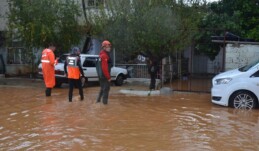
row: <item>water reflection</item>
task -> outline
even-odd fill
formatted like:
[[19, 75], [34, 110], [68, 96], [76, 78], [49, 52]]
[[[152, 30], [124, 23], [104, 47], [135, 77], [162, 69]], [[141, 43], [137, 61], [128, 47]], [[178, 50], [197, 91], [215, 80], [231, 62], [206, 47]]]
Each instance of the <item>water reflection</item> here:
[[99, 151], [107, 150], [117, 151], [130, 150], [159, 150], [168, 151], [175, 150], [179, 151], [194, 150], [258, 150], [259, 137], [258, 110], [254, 110], [246, 111], [217, 106], [210, 103], [210, 94], [197, 94], [175, 93], [170, 96], [155, 96], [149, 97], [127, 96], [118, 93], [119, 87], [112, 87], [110, 101], [108, 106], [94, 103], [99, 87], [94, 87], [86, 88], [85, 91], [86, 98], [82, 103], [76, 93], [72, 104], [67, 101], [67, 88], [54, 89], [53, 93], [53, 97], [46, 98], [43, 93], [45, 88], [20, 88], [0, 87], [0, 146], [1, 150], [101, 150]]

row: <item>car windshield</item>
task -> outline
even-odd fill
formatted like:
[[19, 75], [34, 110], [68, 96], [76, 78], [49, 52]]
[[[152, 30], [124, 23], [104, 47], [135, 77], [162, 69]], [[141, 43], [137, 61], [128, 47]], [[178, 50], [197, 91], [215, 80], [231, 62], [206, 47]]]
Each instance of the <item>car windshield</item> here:
[[58, 63], [64, 63], [65, 62], [68, 55], [61, 55], [58, 60]]
[[239, 71], [244, 72], [248, 71], [248, 70], [254, 66], [259, 63], [259, 60], [258, 60], [251, 62], [251, 63], [240, 68], [239, 67]]

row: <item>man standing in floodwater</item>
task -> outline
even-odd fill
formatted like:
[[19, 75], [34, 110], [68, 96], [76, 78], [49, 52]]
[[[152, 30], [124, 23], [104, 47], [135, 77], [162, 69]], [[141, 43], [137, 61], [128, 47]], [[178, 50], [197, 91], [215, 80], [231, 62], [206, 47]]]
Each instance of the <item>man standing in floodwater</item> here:
[[96, 66], [97, 67], [97, 71], [99, 78], [100, 85], [100, 89], [99, 94], [97, 98], [97, 103], [101, 102], [101, 98], [104, 105], [108, 104], [108, 98], [110, 89], [111, 75], [110, 76], [112, 65], [112, 61], [110, 55], [111, 47], [111, 43], [108, 41], [106, 40], [102, 42], [102, 49], [99, 55], [99, 61]]
[[151, 90], [155, 90], [156, 83], [156, 79], [158, 68], [158, 64], [157, 60], [153, 58], [149, 58], [148, 61], [148, 65], [147, 63], [148, 67], [148, 72], [150, 75], [151, 80], [150, 83], [149, 89]]
[[[77, 85], [78, 87], [81, 101], [84, 100], [84, 96], [83, 91], [82, 84], [81, 80], [85, 78], [81, 63], [80, 56], [81, 50], [77, 47], [73, 47], [72, 50], [71, 54], [66, 58], [66, 62], [64, 64], [64, 69], [65, 73], [67, 76], [69, 83], [69, 92], [68, 99], [69, 97], [69, 102], [72, 102], [73, 90], [74, 86]], [[79, 76], [83, 75], [82, 76], [82, 77]]]
[[45, 93], [46, 96], [51, 96], [51, 91], [52, 89], [55, 85], [55, 68], [54, 68], [57, 62], [55, 61], [55, 57], [54, 52], [56, 49], [56, 48], [53, 44], [49, 44], [49, 47], [43, 50], [41, 59], [42, 67], [43, 76], [46, 88]]

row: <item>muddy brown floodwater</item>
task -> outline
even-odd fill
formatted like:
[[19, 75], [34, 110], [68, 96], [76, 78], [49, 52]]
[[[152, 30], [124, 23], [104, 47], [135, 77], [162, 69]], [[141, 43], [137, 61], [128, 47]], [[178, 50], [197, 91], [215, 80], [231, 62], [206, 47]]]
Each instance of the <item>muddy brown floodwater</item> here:
[[40, 150], [107, 151], [200, 151], [212, 151], [216, 150], [251, 151], [259, 150], [259, 114], [258, 110], [245, 111], [222, 107], [211, 104], [209, 94], [187, 93], [182, 93], [176, 92], [172, 95], [164, 96], [129, 96], [121, 94], [117, 91], [126, 87], [112, 87], [111, 94], [108, 105], [94, 104], [99, 87], [95, 86], [84, 88], [85, 100], [81, 102], [78, 95], [77, 88], [74, 92], [73, 103], [68, 103], [67, 96], [68, 89], [65, 87], [53, 90], [52, 97], [46, 98], [44, 95], [44, 89], [43, 85], [38, 87], [24, 86], [0, 86], [0, 150]]

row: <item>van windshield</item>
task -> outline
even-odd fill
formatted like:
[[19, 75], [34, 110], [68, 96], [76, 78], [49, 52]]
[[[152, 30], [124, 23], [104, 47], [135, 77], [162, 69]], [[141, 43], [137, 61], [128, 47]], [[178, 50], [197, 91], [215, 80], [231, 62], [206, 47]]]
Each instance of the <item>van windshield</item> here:
[[240, 68], [238, 70], [242, 72], [246, 72], [247, 71], [254, 66], [259, 63], [259, 60], [258, 60], [251, 62], [251, 63]]
[[69, 54], [64, 54], [60, 56], [58, 60], [58, 63], [65, 63], [66, 59], [68, 55]]

